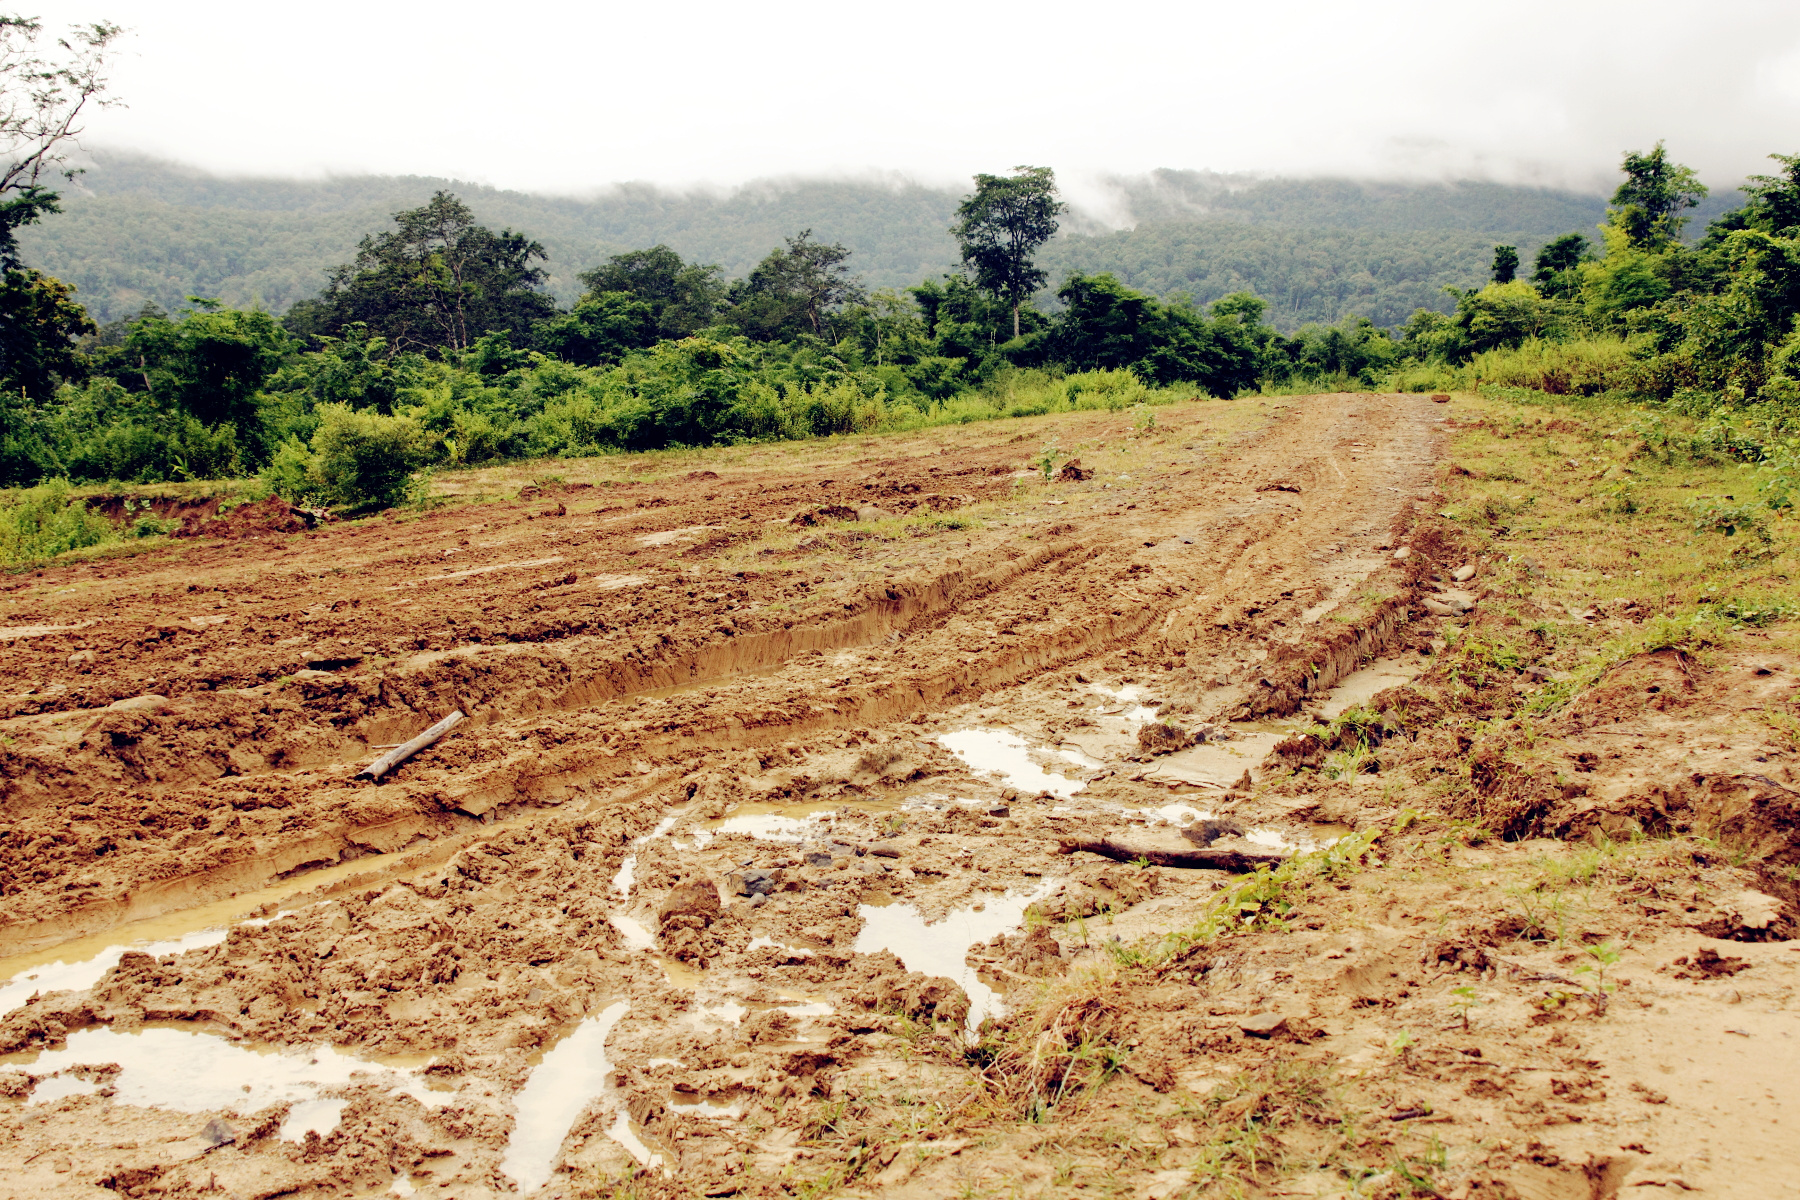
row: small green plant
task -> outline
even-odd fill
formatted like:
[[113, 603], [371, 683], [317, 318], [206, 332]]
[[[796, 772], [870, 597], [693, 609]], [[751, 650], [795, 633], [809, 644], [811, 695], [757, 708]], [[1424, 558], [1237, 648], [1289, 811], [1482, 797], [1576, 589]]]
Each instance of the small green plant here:
[[1133, 424], [1134, 436], [1148, 436], [1156, 431], [1157, 426], [1154, 412], [1144, 405], [1140, 403], [1133, 406], [1134, 417]]
[[1058, 464], [1062, 461], [1063, 455], [1056, 439], [1052, 438], [1043, 444], [1037, 457], [1031, 460], [1031, 465], [1035, 467], [1046, 481], [1052, 479]]
[[1450, 1004], [1452, 1012], [1460, 1021], [1465, 1032], [1470, 1029], [1470, 1014], [1473, 1009], [1485, 1003], [1479, 998], [1474, 985], [1465, 984], [1452, 989], [1453, 999]]
[[1409, 1031], [1404, 1030], [1393, 1039], [1389, 1046], [1390, 1052], [1394, 1057], [1403, 1058], [1417, 1043], [1417, 1038]]
[[1611, 994], [1616, 988], [1616, 983], [1607, 977], [1607, 972], [1620, 961], [1621, 955], [1613, 940], [1609, 940], [1584, 948], [1589, 960], [1576, 965], [1575, 971], [1589, 999], [1599, 1012], [1604, 1012]]
[[130, 527], [130, 537], [143, 538], [168, 535], [180, 527], [181, 523], [180, 519], [161, 519], [150, 513], [147, 513], [138, 517]]
[[1728, 496], [1723, 498], [1712, 497], [1696, 500], [1689, 506], [1695, 531], [1701, 533], [1717, 533], [1733, 538], [1741, 532], [1765, 545], [1773, 543], [1773, 536], [1768, 526], [1767, 506], [1755, 502], [1735, 503], [1735, 497]]

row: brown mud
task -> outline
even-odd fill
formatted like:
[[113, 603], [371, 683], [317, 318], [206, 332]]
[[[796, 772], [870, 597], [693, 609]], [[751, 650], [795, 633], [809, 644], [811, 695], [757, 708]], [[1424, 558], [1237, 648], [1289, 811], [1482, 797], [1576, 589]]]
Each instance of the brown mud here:
[[[325, 524], [277, 502], [197, 515], [180, 550], [14, 578], [0, 624], [0, 1177], [15, 1196], [1185, 1195], [1610, 1197], [1640, 1185], [1749, 1196], [1791, 1191], [1792, 1015], [1793, 753], [1744, 735], [1743, 705], [1788, 702], [1798, 661], [1782, 643], [1703, 670], [1670, 651], [1616, 669], [1545, 728], [1463, 745], [1424, 683], [1447, 626], [1481, 628], [1497, 567], [1457, 582], [1468, 555], [1434, 513], [1451, 418], [1428, 397], [1361, 394], [1176, 406], [1148, 430], [1110, 412], [1051, 419], [1085, 466], [1045, 480], [1016, 426], [869, 440], [646, 477], [628, 471], [536, 485], [514, 499]], [[1297, 854], [1345, 839], [1248, 894], [1237, 876], [1062, 853], [1063, 840]], [[1378, 714], [1373, 769], [1306, 725], [1356, 704]], [[471, 720], [373, 785], [353, 773], [456, 708]], [[1151, 959], [1133, 947], [1204, 921], [1232, 894], [1231, 926]], [[1580, 904], [1513, 896], [1515, 881], [1545, 873], [1585, 885]], [[1696, 846], [1726, 828], [1761, 840], [1754, 867]], [[1586, 863], [1567, 848], [1581, 838], [1652, 847]]]

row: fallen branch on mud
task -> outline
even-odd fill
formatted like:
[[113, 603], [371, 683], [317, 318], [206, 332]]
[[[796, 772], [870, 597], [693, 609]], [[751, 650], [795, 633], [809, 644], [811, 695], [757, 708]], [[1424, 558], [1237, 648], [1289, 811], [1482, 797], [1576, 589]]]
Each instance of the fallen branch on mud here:
[[1064, 839], [1059, 842], [1058, 853], [1090, 852], [1121, 862], [1147, 861], [1150, 865], [1177, 868], [1222, 870], [1237, 873], [1249, 873], [1259, 866], [1279, 864], [1287, 860], [1290, 856], [1276, 852], [1263, 853], [1199, 848], [1190, 850], [1131, 845], [1107, 839]]
[[351, 778], [378, 780], [383, 775], [419, 751], [437, 742], [466, 718], [460, 710], [455, 711], [414, 738], [401, 744], [379, 757]]

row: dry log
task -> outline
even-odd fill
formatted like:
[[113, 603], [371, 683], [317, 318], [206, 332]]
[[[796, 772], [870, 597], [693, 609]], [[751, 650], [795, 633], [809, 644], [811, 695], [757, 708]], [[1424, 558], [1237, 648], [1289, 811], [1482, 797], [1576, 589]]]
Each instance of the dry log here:
[[1237, 873], [1248, 873], [1263, 865], [1276, 865], [1290, 857], [1280, 853], [1245, 852], [1210, 848], [1174, 849], [1149, 846], [1136, 846], [1107, 839], [1061, 839], [1058, 852], [1065, 854], [1083, 851], [1097, 854], [1121, 862], [1147, 861], [1152, 865], [1177, 868], [1222, 870]]
[[460, 710], [456, 710], [417, 736], [397, 746], [379, 757], [352, 778], [378, 780], [383, 775], [419, 751], [437, 742], [466, 718]]

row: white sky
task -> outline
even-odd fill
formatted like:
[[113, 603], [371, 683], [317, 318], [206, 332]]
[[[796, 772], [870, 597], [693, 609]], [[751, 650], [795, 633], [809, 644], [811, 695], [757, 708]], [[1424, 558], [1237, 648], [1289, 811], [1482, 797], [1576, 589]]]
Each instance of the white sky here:
[[74, 21], [111, 18], [133, 29], [114, 78], [127, 107], [92, 119], [87, 144], [133, 149], [232, 174], [420, 173], [536, 191], [581, 192], [624, 180], [729, 184], [756, 177], [898, 171], [932, 183], [1025, 163], [1053, 165], [1068, 184], [1098, 172], [1138, 173], [1156, 167], [1497, 180], [1608, 189], [1621, 152], [1663, 139], [1715, 186], [1733, 186], [1771, 151], [1800, 152], [1800, 3], [1726, 0], [1700, 6], [1657, 0], [1520, 0], [1446, 4], [1443, 0], [1122, 0], [1096, 5], [948, 0], [855, 5], [808, 0], [474, 4], [328, 0], [282, 5], [206, 0], [61, 0], [24, 8], [57, 30]]

